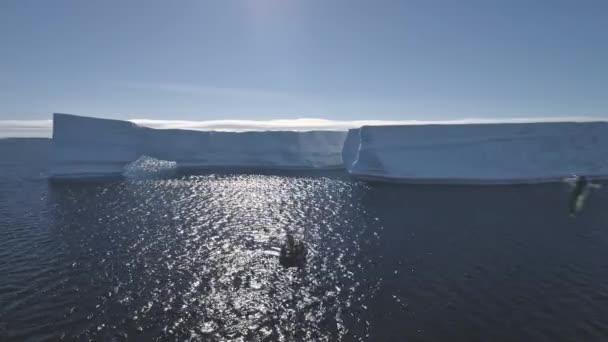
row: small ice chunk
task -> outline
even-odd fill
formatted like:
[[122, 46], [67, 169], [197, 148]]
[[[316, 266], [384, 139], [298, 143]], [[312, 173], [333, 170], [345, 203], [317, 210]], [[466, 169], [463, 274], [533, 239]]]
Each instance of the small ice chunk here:
[[124, 176], [128, 177], [133, 178], [145, 177], [153, 175], [160, 175], [174, 172], [177, 168], [177, 164], [175, 161], [171, 161], [161, 160], [144, 155], [135, 161], [125, 166]]

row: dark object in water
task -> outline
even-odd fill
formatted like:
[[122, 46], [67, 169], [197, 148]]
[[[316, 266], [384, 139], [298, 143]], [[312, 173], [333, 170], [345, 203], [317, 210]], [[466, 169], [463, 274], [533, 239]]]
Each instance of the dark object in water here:
[[306, 261], [307, 250], [303, 242], [303, 241], [294, 239], [292, 235], [288, 233], [286, 237], [285, 244], [281, 247], [279, 259], [281, 265], [285, 267], [300, 267], [304, 265]]
[[584, 200], [587, 194], [589, 182], [585, 176], [578, 176], [576, 180], [575, 186], [571, 194], [570, 198], [569, 207], [570, 215], [574, 216], [581, 210], [584, 203]]

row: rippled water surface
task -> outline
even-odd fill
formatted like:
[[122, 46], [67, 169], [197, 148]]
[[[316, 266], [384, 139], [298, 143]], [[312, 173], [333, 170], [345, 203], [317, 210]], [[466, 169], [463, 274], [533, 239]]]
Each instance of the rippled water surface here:
[[[412, 186], [357, 182], [340, 173], [286, 174], [240, 173], [175, 174], [89, 182], [49, 183], [44, 176], [48, 140], [0, 140], [0, 295], [0, 340], [36, 340], [347, 341], [423, 341], [456, 340], [470, 341], [573, 340], [599, 341], [608, 340], [608, 187], [592, 192], [580, 217], [568, 217], [568, 187], [564, 184], [508, 187], [452, 187]], [[304, 240], [310, 251], [304, 268], [282, 268], [277, 255], [287, 231]]]

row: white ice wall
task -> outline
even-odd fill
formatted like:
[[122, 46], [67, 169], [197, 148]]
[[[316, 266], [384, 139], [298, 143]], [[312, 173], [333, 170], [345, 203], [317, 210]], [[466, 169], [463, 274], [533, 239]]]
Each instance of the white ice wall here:
[[291, 169], [342, 168], [341, 152], [346, 132], [326, 131], [295, 132], [291, 131], [243, 132], [226, 132], [175, 130], [163, 130], [141, 127], [126, 121], [101, 119], [63, 114], [55, 114], [53, 118], [53, 146], [49, 173], [51, 177], [81, 177], [114, 174], [122, 174], [124, 166], [144, 155], [163, 160], [176, 161], [179, 167], [239, 167]]
[[573, 174], [586, 175], [604, 178], [608, 176], [608, 122], [560, 123], [521, 123], [366, 126], [346, 132], [318, 131], [305, 132], [283, 131], [249, 132], [226, 132], [153, 129], [139, 126], [127, 121], [100, 119], [55, 113], [53, 123], [53, 146], [49, 173], [53, 177], [73, 177], [121, 174], [127, 164], [144, 155], [162, 160], [175, 161], [179, 167], [230, 167], [290, 169], [345, 168], [355, 177], [406, 182], [451, 183], [526, 183], [558, 180]]
[[349, 170], [352, 175], [363, 178], [409, 182], [450, 183], [525, 183], [557, 180], [575, 174], [608, 177], [608, 123], [602, 122], [586, 123], [542, 123], [496, 124], [430, 125], [389, 126], [364, 126], [359, 130], [360, 142], [356, 160]]

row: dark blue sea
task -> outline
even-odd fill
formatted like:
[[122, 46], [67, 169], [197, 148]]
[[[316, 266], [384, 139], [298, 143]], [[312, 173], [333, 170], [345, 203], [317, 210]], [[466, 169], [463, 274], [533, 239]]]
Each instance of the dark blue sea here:
[[[569, 185], [563, 184], [517, 186], [454, 186], [400, 185], [354, 181], [342, 172], [291, 173], [240, 172], [176, 173], [90, 181], [49, 182], [45, 175], [50, 140], [42, 139], [0, 139], [0, 341], [487, 341], [608, 341], [608, 186], [592, 191], [578, 217], [568, 215]], [[285, 268], [279, 264], [278, 252], [288, 231], [308, 245], [307, 263], [302, 268]]]

